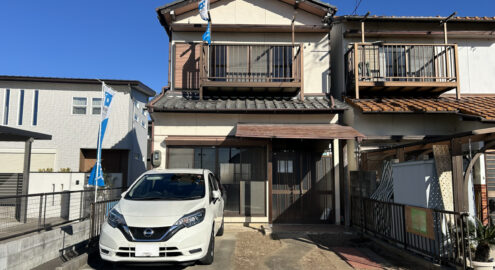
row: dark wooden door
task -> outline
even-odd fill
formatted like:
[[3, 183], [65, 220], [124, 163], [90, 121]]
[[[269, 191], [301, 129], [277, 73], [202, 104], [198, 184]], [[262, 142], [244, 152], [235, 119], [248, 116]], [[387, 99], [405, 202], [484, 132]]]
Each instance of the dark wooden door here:
[[273, 184], [272, 191], [273, 207], [272, 211], [273, 217], [273, 221], [277, 223], [311, 223], [332, 222], [331, 215], [333, 207], [333, 179], [331, 171], [331, 157], [324, 156], [320, 153], [284, 150], [282, 151], [275, 151], [273, 155]]

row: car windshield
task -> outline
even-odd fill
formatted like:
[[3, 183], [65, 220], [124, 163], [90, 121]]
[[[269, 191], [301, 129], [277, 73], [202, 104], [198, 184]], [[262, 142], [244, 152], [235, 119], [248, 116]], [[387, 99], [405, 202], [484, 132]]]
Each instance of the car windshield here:
[[149, 174], [142, 177], [129, 191], [126, 195], [124, 199], [135, 200], [189, 200], [200, 199], [205, 196], [205, 182], [203, 174], [173, 173], [165, 173], [163, 174]]

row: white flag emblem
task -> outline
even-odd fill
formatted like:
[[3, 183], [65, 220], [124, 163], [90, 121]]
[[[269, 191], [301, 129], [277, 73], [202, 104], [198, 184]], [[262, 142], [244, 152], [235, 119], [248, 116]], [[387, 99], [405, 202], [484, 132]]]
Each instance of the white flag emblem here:
[[209, 21], [208, 10], [209, 12], [209, 0], [201, 0], [199, 3], [199, 10], [201, 18], [206, 21]]

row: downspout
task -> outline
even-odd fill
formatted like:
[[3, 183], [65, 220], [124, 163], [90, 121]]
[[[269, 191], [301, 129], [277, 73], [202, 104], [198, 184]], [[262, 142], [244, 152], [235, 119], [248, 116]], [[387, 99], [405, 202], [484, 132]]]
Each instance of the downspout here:
[[329, 55], [329, 61], [328, 66], [329, 70], [328, 77], [328, 92], [327, 94], [331, 96], [331, 68], [331, 40], [331, 32], [334, 22], [334, 17], [337, 11], [336, 9], [328, 9], [326, 16], [322, 18], [322, 22], [325, 24], [323, 25], [329, 27], [328, 32], [328, 48], [330, 52]]
[[146, 107], [147, 108], [152, 122], [151, 139], [151, 153], [155, 152], [154, 151], [154, 134], [155, 134], [154, 130], [154, 126], [156, 119], [153, 114], [154, 112], [154, 104], [164, 96], [166, 91], [168, 91], [169, 87], [163, 87], [162, 90], [162, 92], [147, 104]]
[[170, 30], [169, 39], [169, 45], [168, 68], [168, 86], [170, 89], [171, 85], [171, 79], [172, 61], [172, 33]]

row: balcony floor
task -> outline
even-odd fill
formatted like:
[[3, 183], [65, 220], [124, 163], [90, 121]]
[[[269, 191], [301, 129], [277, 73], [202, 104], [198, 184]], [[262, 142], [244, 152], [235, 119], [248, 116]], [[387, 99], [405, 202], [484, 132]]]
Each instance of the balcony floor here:
[[454, 89], [458, 86], [457, 82], [416, 82], [394, 81], [390, 81], [364, 82], [359, 82], [359, 87], [360, 95], [373, 95], [381, 93], [392, 94], [408, 96], [425, 95], [439, 95], [449, 90]]

